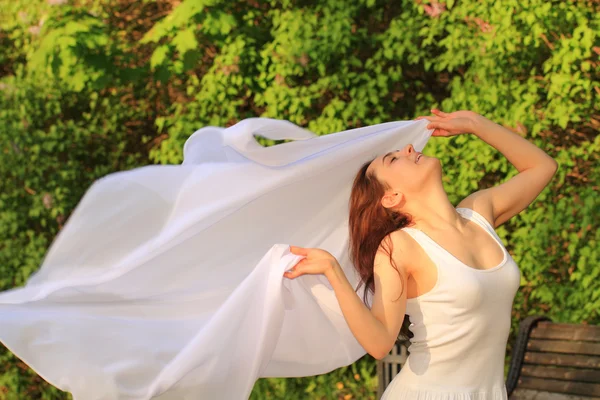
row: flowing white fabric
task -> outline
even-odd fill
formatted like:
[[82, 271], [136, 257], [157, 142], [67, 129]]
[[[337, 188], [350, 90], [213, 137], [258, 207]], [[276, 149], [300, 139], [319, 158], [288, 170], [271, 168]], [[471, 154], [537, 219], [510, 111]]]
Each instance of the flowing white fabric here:
[[[390, 122], [319, 136], [288, 121], [251, 117], [228, 128], [206, 127], [195, 132], [185, 143], [182, 165], [152, 165], [109, 174], [92, 183], [47, 252], [39, 270], [30, 277], [25, 286], [0, 293], [0, 341], [48, 382], [82, 400], [109, 399], [247, 399], [258, 377], [299, 377], [326, 373], [356, 361], [366, 353], [350, 331], [331, 286], [324, 275], [304, 275], [290, 281], [282, 274], [304, 257], [290, 253], [289, 245], [324, 248], [338, 259], [354, 289], [360, 280], [348, 258], [348, 202], [353, 179], [361, 164], [378, 155], [411, 144], [420, 152], [434, 131], [426, 129], [427, 120]], [[254, 134], [277, 140], [290, 139], [294, 141], [263, 148], [256, 140]], [[364, 285], [356, 294], [363, 299]]]

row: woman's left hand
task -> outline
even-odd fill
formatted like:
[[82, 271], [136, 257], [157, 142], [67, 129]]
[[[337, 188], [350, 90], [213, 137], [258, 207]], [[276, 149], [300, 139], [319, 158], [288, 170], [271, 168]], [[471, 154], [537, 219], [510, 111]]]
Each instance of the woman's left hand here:
[[432, 109], [433, 116], [419, 116], [414, 120], [426, 119], [431, 122], [427, 125], [427, 129], [434, 129], [431, 136], [437, 136], [448, 137], [461, 134], [473, 132], [475, 119], [480, 115], [472, 111], [463, 110], [447, 113], [441, 111], [437, 109]]
[[323, 274], [329, 277], [338, 263], [337, 259], [327, 251], [316, 248], [304, 248], [296, 246], [290, 246], [290, 252], [297, 255], [307, 256], [297, 263], [289, 270], [284, 273], [285, 277], [292, 279], [305, 274]]

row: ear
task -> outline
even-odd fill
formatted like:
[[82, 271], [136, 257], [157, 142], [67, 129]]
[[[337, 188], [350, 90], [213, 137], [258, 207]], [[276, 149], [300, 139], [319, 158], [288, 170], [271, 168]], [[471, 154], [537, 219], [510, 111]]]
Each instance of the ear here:
[[385, 208], [389, 208], [394, 207], [401, 203], [403, 201], [404, 197], [403, 193], [399, 192], [391, 192], [387, 194], [382, 198], [381, 203]]

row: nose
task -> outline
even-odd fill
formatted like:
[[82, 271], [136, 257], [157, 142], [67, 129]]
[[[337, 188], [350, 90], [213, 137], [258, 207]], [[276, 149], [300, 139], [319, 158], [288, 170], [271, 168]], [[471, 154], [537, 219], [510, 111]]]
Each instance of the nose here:
[[415, 152], [415, 150], [412, 144], [408, 144], [405, 148], [405, 152], [406, 150], [407, 154], [412, 154], [410, 153]]

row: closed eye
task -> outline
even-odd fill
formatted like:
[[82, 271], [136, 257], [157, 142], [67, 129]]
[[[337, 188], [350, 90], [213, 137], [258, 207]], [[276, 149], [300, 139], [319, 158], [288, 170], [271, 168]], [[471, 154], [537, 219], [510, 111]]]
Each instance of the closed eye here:
[[392, 163], [396, 158], [397, 157], [392, 157], [391, 161], [389, 162]]

